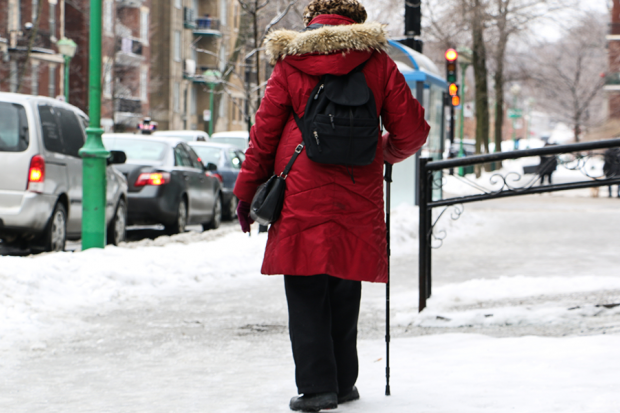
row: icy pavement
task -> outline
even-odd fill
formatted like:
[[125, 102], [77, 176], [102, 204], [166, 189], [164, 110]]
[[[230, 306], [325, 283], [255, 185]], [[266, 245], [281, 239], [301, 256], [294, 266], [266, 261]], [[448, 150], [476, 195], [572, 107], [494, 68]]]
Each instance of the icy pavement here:
[[[416, 209], [400, 207], [393, 212], [392, 351], [392, 396], [385, 397], [384, 285], [364, 284], [360, 325], [360, 401], [340, 406], [338, 411], [347, 412], [567, 412], [620, 412], [620, 356], [620, 273], [617, 232], [620, 227], [620, 200], [536, 196], [468, 206], [459, 220], [443, 222], [448, 235], [442, 248], [433, 251], [434, 290], [427, 309], [417, 314]], [[266, 235], [248, 237], [235, 229], [225, 228], [201, 234], [193, 233], [78, 253], [60, 253], [26, 257], [0, 257], [0, 412], [287, 412], [289, 398], [295, 394], [294, 369], [288, 340], [286, 307], [281, 276], [266, 277], [259, 274]]]

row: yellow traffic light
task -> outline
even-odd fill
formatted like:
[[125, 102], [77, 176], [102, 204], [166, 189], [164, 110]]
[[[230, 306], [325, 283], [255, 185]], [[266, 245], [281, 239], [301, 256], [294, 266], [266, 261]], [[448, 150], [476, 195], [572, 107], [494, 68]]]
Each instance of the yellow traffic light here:
[[457, 96], [458, 94], [458, 85], [451, 83], [449, 86], [449, 95], [452, 96]]
[[457, 94], [457, 96], [452, 96], [452, 106], [456, 107], [460, 105], [460, 98]]

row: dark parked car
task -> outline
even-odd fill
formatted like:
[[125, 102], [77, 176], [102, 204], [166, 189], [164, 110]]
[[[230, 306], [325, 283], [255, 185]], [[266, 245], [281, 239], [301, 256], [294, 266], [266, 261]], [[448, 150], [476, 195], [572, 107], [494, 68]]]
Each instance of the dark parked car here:
[[116, 134], [103, 134], [103, 142], [107, 149], [123, 151], [127, 158], [126, 163], [115, 167], [126, 176], [128, 183], [128, 214], [127, 219], [129, 225], [142, 225], [163, 224], [167, 232], [171, 234], [183, 232], [187, 224], [202, 224], [203, 229], [215, 229], [220, 225], [222, 213], [222, 192], [220, 180], [204, 167], [193, 150], [182, 139], [166, 138], [144, 135]]
[[222, 184], [222, 193], [224, 216], [227, 219], [231, 220], [236, 217], [237, 199], [233, 193], [234, 186], [242, 164], [245, 158], [244, 152], [235, 145], [206, 142], [190, 142], [189, 144], [197, 153], [206, 168], [210, 163], [217, 167], [213, 172], [215, 175], [220, 177]]

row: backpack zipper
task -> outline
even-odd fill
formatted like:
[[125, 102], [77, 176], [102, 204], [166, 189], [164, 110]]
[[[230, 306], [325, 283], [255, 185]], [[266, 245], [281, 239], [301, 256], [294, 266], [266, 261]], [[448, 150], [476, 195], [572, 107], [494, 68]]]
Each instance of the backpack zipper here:
[[322, 152], [322, 150], [320, 146], [319, 135], [318, 137], [318, 132], [315, 130], [313, 133], [314, 137], [316, 141], [319, 152]]
[[317, 100], [319, 96], [320, 93], [324, 87], [324, 84], [321, 84], [315, 96], [314, 95], [314, 100]]
[[332, 114], [329, 114], [330, 119], [333, 131], [334, 129], [335, 131], [335, 126], [333, 116]]

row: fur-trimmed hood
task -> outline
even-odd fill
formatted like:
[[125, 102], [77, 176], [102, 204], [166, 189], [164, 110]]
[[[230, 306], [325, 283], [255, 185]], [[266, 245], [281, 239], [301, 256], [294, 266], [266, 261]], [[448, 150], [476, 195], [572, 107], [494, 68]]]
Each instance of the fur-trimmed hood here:
[[318, 29], [301, 32], [289, 30], [279, 30], [271, 32], [265, 39], [266, 54], [269, 58], [272, 65], [276, 64], [278, 60], [290, 55], [301, 55], [311, 53], [328, 54], [339, 51], [348, 52], [353, 50], [367, 52], [376, 50], [380, 51], [386, 48], [388, 44], [388, 37], [383, 24], [373, 22], [368, 23], [330, 26], [325, 26]]

